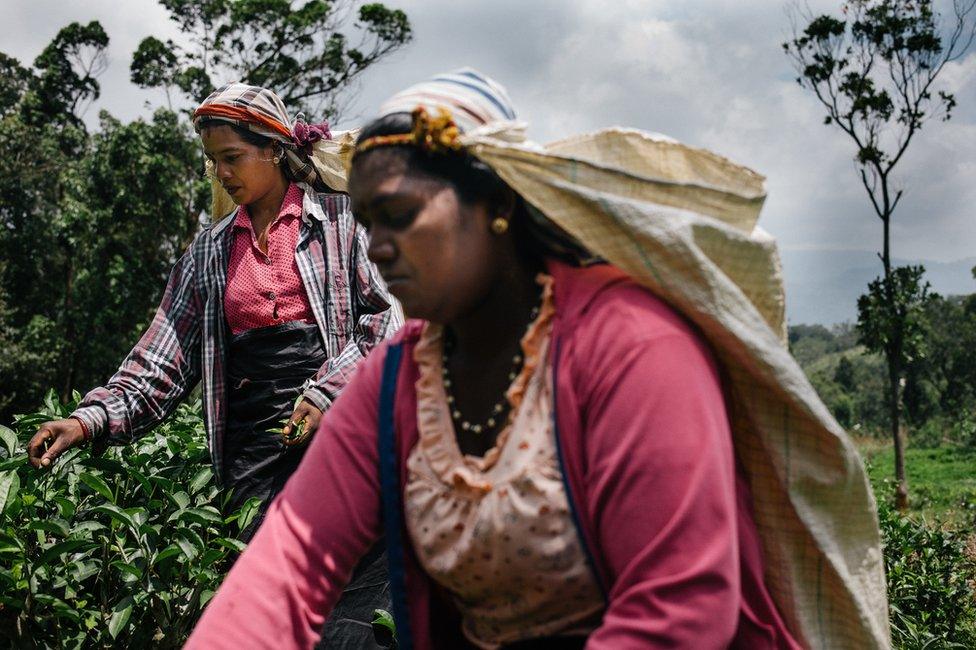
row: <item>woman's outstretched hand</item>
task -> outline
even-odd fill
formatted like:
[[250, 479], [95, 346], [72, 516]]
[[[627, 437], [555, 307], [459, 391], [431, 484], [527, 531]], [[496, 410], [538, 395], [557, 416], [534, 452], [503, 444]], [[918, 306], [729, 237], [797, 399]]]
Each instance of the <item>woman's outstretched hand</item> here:
[[298, 404], [282, 430], [282, 434], [285, 446], [297, 446], [307, 442], [317, 429], [322, 415], [322, 411], [306, 400], [301, 400]]
[[77, 419], [70, 418], [46, 422], [41, 425], [28, 444], [28, 460], [35, 468], [50, 467], [60, 455], [72, 447], [82, 444], [85, 440], [84, 432], [81, 424]]

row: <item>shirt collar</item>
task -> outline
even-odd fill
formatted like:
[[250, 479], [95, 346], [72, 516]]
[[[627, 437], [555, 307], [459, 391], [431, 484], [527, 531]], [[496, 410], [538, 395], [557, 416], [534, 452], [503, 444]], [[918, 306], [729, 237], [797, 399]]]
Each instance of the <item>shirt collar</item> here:
[[327, 217], [318, 199], [317, 194], [307, 183], [298, 183], [298, 186], [303, 190], [302, 209], [302, 217], [304, 222], [309, 224], [311, 219], [321, 222], [326, 221]]
[[[301, 205], [301, 219], [307, 225], [311, 225], [312, 220], [323, 222], [327, 221], [328, 217], [319, 199], [320, 195], [309, 185], [303, 182], [296, 182], [291, 184], [302, 192]], [[240, 224], [244, 227], [249, 227], [250, 220], [243, 206], [238, 206], [233, 212], [216, 224], [211, 230], [211, 236], [215, 239], [232, 226], [238, 225], [238, 219], [243, 212], [247, 222]], [[348, 210], [348, 196], [341, 193], [327, 194], [326, 202], [331, 210], [337, 212]]]

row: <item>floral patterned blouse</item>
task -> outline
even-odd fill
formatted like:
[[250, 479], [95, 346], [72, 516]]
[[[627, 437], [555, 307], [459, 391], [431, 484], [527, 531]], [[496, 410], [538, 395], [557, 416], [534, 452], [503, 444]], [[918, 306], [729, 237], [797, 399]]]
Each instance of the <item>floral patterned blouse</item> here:
[[463, 632], [472, 643], [481, 648], [493, 648], [522, 639], [593, 631], [605, 606], [573, 524], [558, 462], [553, 426], [551, 373], [546, 370], [553, 309], [551, 276], [539, 276], [544, 289], [541, 310], [521, 341], [525, 361], [523, 368], [506, 393], [514, 414], [508, 426], [499, 434], [495, 446], [482, 457], [463, 455], [458, 447], [442, 379], [443, 327], [428, 323], [414, 352], [420, 373], [417, 383], [419, 442], [409, 456], [405, 506], [407, 528], [424, 570], [451, 594], [463, 618]]

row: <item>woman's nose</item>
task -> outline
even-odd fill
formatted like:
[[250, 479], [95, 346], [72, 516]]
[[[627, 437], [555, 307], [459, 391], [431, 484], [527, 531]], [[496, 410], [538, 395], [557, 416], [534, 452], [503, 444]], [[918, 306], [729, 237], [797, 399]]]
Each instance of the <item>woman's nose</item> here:
[[214, 172], [215, 176], [219, 179], [226, 180], [231, 176], [229, 166], [220, 162], [214, 161]]
[[381, 270], [386, 265], [390, 264], [396, 258], [396, 248], [391, 238], [380, 229], [374, 228], [368, 235], [369, 244], [367, 250], [367, 255], [370, 261], [377, 265]]

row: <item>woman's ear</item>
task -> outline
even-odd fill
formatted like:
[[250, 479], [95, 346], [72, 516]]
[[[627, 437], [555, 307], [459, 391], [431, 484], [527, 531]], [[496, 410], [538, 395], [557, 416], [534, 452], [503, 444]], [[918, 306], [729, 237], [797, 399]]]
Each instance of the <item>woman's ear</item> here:
[[517, 196], [513, 190], [506, 185], [500, 192], [497, 198], [493, 213], [495, 217], [503, 218], [507, 221], [510, 221], [514, 213], [517, 199]]

